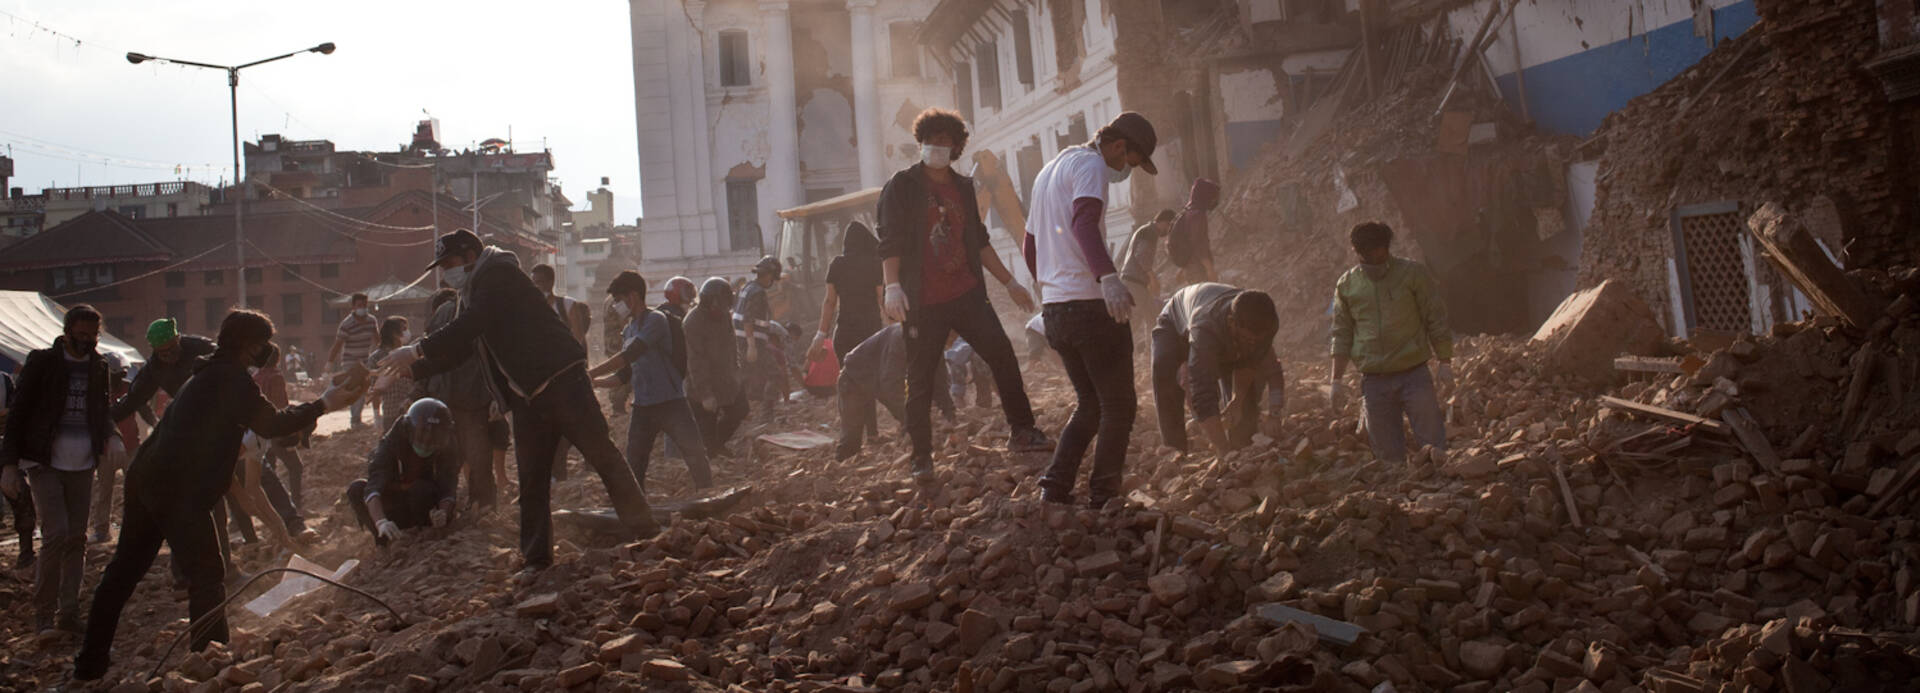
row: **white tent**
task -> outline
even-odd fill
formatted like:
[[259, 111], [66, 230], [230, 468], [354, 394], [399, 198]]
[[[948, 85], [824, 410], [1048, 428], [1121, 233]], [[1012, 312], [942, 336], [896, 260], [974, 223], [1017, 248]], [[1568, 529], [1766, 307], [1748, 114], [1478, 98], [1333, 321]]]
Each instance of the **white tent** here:
[[[15, 373], [31, 350], [48, 348], [63, 331], [65, 307], [37, 292], [23, 291], [0, 291], [0, 371]], [[103, 330], [98, 348], [102, 353], [115, 352], [129, 368], [144, 362], [144, 358], [135, 348]]]

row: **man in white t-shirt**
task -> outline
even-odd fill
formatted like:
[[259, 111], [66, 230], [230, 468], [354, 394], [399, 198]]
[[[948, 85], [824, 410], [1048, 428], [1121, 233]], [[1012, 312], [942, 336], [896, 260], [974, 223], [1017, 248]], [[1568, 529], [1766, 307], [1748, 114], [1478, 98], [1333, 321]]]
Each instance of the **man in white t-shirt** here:
[[1123, 182], [1135, 166], [1157, 176], [1151, 157], [1158, 140], [1152, 125], [1139, 113], [1124, 112], [1099, 131], [1093, 141], [1066, 149], [1040, 170], [1033, 183], [1024, 255], [1040, 284], [1048, 343], [1058, 352], [1078, 397], [1077, 408], [1060, 436], [1052, 462], [1040, 483], [1043, 500], [1071, 504], [1081, 459], [1091, 443], [1095, 449], [1089, 484], [1089, 504], [1096, 509], [1119, 494], [1126, 450], [1137, 408], [1132, 371], [1132, 342], [1128, 325], [1134, 301], [1103, 241], [1108, 184]]

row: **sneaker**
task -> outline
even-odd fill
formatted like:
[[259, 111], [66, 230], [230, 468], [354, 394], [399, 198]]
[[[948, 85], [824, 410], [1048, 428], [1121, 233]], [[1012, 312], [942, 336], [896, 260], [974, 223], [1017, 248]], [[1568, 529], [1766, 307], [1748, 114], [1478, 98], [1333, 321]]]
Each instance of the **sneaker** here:
[[1058, 493], [1048, 490], [1043, 489], [1039, 495], [1040, 500], [1047, 504], [1064, 505], [1071, 505], [1073, 501], [1070, 493]]
[[911, 462], [911, 476], [915, 482], [923, 484], [931, 483], [934, 479], [935, 470], [929, 456], [916, 456]]
[[1007, 447], [1010, 452], [1045, 452], [1054, 450], [1054, 442], [1047, 437], [1043, 432], [1036, 428], [1029, 426], [1017, 428], [1010, 434]]

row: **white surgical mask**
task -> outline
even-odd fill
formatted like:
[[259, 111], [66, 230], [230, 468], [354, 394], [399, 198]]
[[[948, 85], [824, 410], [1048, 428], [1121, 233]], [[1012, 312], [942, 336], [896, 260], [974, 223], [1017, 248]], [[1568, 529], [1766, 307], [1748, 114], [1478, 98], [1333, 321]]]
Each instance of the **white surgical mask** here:
[[361, 308], [354, 308], [353, 313], [356, 317], [365, 318], [369, 316], [369, 309], [363, 307]]
[[1124, 181], [1128, 179], [1133, 168], [1124, 164], [1119, 170], [1108, 168], [1107, 173], [1107, 178], [1110, 184], [1116, 184]]
[[466, 266], [462, 265], [457, 267], [442, 269], [442, 278], [448, 285], [456, 289], [463, 289], [469, 277], [470, 272]]
[[931, 168], [947, 168], [951, 162], [951, 147], [928, 144], [922, 144], [921, 151], [923, 164]]

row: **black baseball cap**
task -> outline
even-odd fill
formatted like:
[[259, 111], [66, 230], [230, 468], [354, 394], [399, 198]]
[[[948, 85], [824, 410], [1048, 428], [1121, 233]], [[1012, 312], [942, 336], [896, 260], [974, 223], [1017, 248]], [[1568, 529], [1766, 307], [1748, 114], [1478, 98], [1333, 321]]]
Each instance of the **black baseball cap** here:
[[430, 270], [436, 267], [449, 256], [460, 254], [471, 251], [478, 251], [483, 249], [484, 245], [478, 236], [468, 229], [462, 228], [440, 236], [436, 241], [434, 259], [425, 269]]
[[1146, 117], [1136, 112], [1128, 111], [1120, 114], [1111, 121], [1107, 127], [1127, 140], [1137, 149], [1142, 158], [1141, 166], [1148, 174], [1157, 176], [1157, 168], [1150, 158], [1157, 146], [1157, 136], [1153, 126]]

